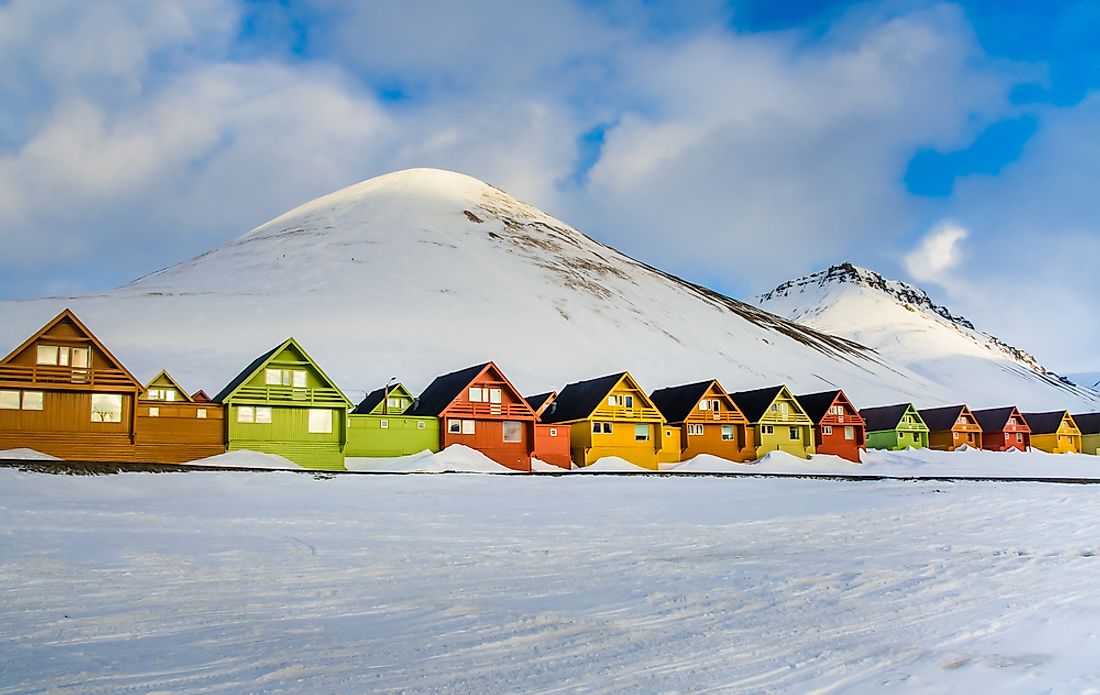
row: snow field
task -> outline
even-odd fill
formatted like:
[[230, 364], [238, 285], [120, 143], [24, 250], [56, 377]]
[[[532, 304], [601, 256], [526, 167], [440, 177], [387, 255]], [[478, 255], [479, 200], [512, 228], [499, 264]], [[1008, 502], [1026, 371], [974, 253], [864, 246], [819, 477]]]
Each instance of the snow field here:
[[1095, 532], [1100, 487], [1028, 483], [858, 482], [720, 477], [346, 476], [324, 479], [284, 473], [125, 474], [99, 477], [52, 476], [0, 470], [0, 693], [73, 692], [655, 692], [878, 692], [887, 687], [908, 692], [1084, 692], [1100, 687], [1100, 543]]

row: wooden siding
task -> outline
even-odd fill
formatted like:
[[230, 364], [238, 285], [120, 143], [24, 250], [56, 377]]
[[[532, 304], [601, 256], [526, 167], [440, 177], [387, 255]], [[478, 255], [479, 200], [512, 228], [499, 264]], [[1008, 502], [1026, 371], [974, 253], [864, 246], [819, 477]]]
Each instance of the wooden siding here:
[[[685, 421], [677, 424], [681, 449], [681, 460], [687, 460], [703, 454], [710, 455], [737, 462], [748, 462], [756, 459], [756, 446], [754, 429], [748, 425], [747, 419], [719, 383], [715, 381], [695, 404]], [[719, 401], [718, 411], [711, 409], [701, 410], [698, 403], [704, 400]], [[689, 434], [689, 425], [702, 426], [703, 434]], [[733, 439], [723, 439], [723, 427], [732, 428]]]
[[0, 410], [0, 449], [29, 448], [64, 459], [88, 461], [128, 461], [135, 460], [131, 422], [133, 417], [134, 393], [119, 394], [122, 402], [121, 422], [92, 422], [91, 417], [92, 394], [72, 391], [43, 391], [43, 410]]
[[394, 457], [415, 454], [426, 450], [437, 452], [440, 446], [440, 420], [433, 417], [415, 417], [398, 414], [381, 414], [379, 408], [370, 414], [352, 414], [348, 416], [348, 438], [344, 455], [351, 457]]
[[[139, 461], [169, 463], [183, 463], [220, 454], [226, 451], [226, 426], [223, 407], [217, 404], [207, 403], [139, 401], [136, 434], [136, 457]], [[155, 410], [159, 415], [150, 415]], [[200, 418], [200, 411], [206, 416]]]
[[572, 467], [572, 458], [570, 446], [570, 429], [568, 425], [545, 424], [535, 424], [534, 457], [541, 461], [567, 470]]
[[866, 432], [866, 448], [895, 451], [910, 449], [929, 448], [928, 435], [929, 431], [915, 407], [910, 404], [895, 429], [870, 431]]
[[[822, 419], [814, 425], [815, 453], [837, 456], [857, 463], [861, 462], [861, 454], [866, 446], [865, 424], [858, 411], [841, 391]], [[839, 407], [843, 409], [843, 414], [839, 415], [834, 413], [832, 408]]]
[[[808, 458], [815, 450], [812, 422], [787, 388], [783, 387], [759, 421], [753, 424], [756, 443], [756, 458], [761, 458], [771, 451], [783, 451], [800, 458]], [[770, 425], [772, 433], [765, 431]]]

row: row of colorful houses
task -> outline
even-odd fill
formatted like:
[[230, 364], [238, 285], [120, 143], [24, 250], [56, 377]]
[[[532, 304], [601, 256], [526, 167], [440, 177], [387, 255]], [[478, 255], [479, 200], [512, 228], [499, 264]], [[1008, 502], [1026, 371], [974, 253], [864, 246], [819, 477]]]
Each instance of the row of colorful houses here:
[[963, 446], [997, 451], [1039, 449], [1046, 451], [1100, 454], [1100, 413], [1073, 415], [1065, 411], [1022, 413], [1015, 407], [971, 411], [966, 405], [921, 410], [908, 403], [859, 410], [841, 389], [795, 395], [784, 385], [730, 393], [716, 379], [646, 392], [627, 371], [573, 383], [553, 392], [524, 397], [492, 361], [437, 377], [418, 397], [392, 380], [354, 405], [293, 337], [257, 357], [211, 399], [204, 391], [189, 393], [165, 370], [143, 385], [71, 311], [65, 310], [0, 361], [0, 449], [29, 448], [66, 459], [181, 463], [238, 449], [278, 454], [306, 468], [343, 470], [346, 457], [396, 457], [463, 444], [510, 468], [530, 471], [533, 458], [563, 468], [588, 465], [612, 455], [649, 469], [707, 454], [738, 462], [753, 461], [775, 450], [805, 458], [812, 454], [831, 454], [857, 462], [866, 448], [896, 450], [918, 447], [952, 451]]

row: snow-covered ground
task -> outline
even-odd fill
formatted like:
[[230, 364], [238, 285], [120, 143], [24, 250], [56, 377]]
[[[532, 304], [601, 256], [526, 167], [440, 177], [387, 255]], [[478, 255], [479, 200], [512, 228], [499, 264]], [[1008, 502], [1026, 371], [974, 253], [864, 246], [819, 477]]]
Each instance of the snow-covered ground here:
[[849, 481], [735, 477], [345, 476], [321, 479], [289, 473], [204, 472], [83, 477], [0, 471], [0, 693], [227, 692], [882, 692], [1091, 692], [1100, 687], [1100, 548], [1094, 520], [1100, 515], [1100, 486], [1024, 483]]

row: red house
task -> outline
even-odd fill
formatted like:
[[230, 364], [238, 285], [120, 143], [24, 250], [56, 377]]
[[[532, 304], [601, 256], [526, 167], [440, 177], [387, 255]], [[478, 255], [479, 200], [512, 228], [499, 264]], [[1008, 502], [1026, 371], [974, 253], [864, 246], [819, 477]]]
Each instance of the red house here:
[[998, 408], [971, 411], [983, 431], [982, 438], [982, 449], [994, 451], [1006, 451], [1012, 449], [1016, 449], [1020, 451], [1028, 451], [1031, 446], [1031, 430], [1026, 420], [1015, 406]]
[[572, 468], [570, 441], [570, 427], [553, 424], [545, 424], [540, 421], [544, 414], [552, 414], [556, 408], [555, 401], [558, 392], [553, 391], [524, 398], [534, 411], [538, 419], [535, 425], [534, 459], [568, 470]]
[[531, 407], [493, 362], [489, 362], [438, 377], [427, 387], [407, 414], [440, 418], [440, 446], [445, 448], [453, 444], [460, 444], [479, 451], [494, 461], [515, 470], [530, 471], [535, 439], [536, 415]]
[[795, 397], [813, 422], [815, 439], [815, 453], [835, 455], [857, 463], [861, 460], [861, 451], [865, 450], [865, 422], [859, 412], [840, 389], [805, 395], [799, 395]]

